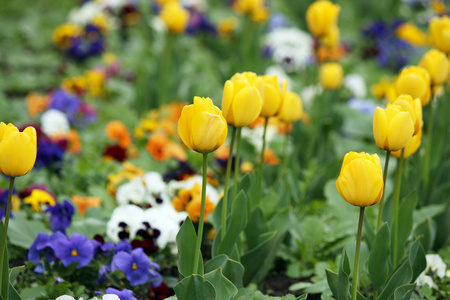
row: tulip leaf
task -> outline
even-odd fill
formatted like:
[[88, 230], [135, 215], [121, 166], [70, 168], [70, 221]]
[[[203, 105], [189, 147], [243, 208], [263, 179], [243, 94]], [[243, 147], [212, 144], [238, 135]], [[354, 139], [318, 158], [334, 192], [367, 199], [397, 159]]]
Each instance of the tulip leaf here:
[[223, 254], [221, 254], [214, 257], [205, 264], [205, 272], [210, 272], [221, 267], [223, 275], [231, 281], [237, 288], [241, 288], [243, 286], [243, 282], [244, 268], [240, 262], [231, 259]]
[[377, 299], [388, 299], [394, 292], [396, 288], [402, 285], [410, 283], [412, 278], [412, 269], [408, 259], [406, 259], [394, 272], [388, 280], [384, 288]]
[[413, 242], [413, 243], [410, 248], [409, 257], [409, 262], [412, 267], [412, 281], [415, 281], [420, 274], [425, 270], [427, 265], [425, 253], [419, 239], [418, 239]]
[[326, 275], [328, 284], [332, 293], [336, 298], [338, 294], [338, 274], [329, 269], [326, 269]]
[[336, 299], [339, 300], [345, 300], [349, 299], [349, 283], [350, 265], [347, 254], [345, 248], [342, 251], [340, 266], [339, 268], [337, 282], [337, 292]]
[[257, 276], [263, 266], [266, 262], [266, 258], [269, 253], [274, 245], [273, 246], [272, 240], [276, 237], [277, 233], [276, 231], [272, 231], [264, 234], [259, 237], [260, 241], [258, 246], [246, 253], [241, 258], [241, 262], [245, 269], [244, 278], [244, 286], [248, 285], [251, 281], [257, 282], [261, 279]]
[[374, 290], [377, 291], [384, 284], [389, 272], [389, 262], [388, 258], [390, 254], [390, 244], [385, 241], [390, 241], [390, 235], [388, 226], [387, 222], [381, 226], [376, 235], [373, 243], [369, 257], [368, 267], [369, 271], [369, 275], [373, 285]]
[[403, 285], [397, 288], [394, 293], [394, 300], [409, 300], [411, 297], [415, 287], [416, 287], [416, 283], [411, 283], [413, 284], [409, 284]]
[[[0, 295], [4, 297], [5, 299], [9, 299], [9, 295], [8, 297], [9, 291], [9, 262], [8, 247], [6, 239], [4, 245], [0, 245], [0, 247], [3, 246], [5, 247], [3, 257], [3, 264], [4, 265], [0, 266], [0, 270], [2, 273], [1, 282], [1, 286]], [[0, 232], [3, 232], [2, 229], [4, 225], [1, 221]]]
[[[194, 273], [194, 265], [195, 247], [194, 247], [197, 236], [195, 229], [189, 217], [187, 217], [180, 229], [178, 233], [176, 238], [176, 242], [178, 249], [179, 254], [178, 267], [180, 275], [180, 279], [190, 275]], [[199, 254], [200, 258], [199, 259], [198, 272], [202, 274], [203, 272], [203, 262], [202, 257], [200, 252]]]
[[231, 257], [231, 254], [235, 248], [235, 246], [240, 234], [245, 227], [247, 220], [247, 198], [244, 192], [240, 191], [234, 200], [232, 206], [232, 210], [230, 215], [227, 219], [227, 231], [225, 235], [224, 240], [219, 244], [217, 252], [219, 254], [225, 254]]
[[9, 285], [9, 298], [7, 299], [12, 300], [22, 300], [21, 296], [19, 294], [12, 284], [10, 282]]
[[17, 266], [19, 267], [14, 267], [9, 270], [9, 280], [11, 284], [14, 284], [19, 274], [23, 271], [24, 271], [25, 267], [26, 266]]
[[213, 285], [207, 280], [204, 277], [197, 274], [193, 274], [187, 277], [182, 280], [176, 285], [174, 286], [174, 290], [178, 300], [187, 300], [210, 299], [216, 299], [216, 291]]
[[246, 235], [248, 249], [252, 249], [258, 246], [259, 240], [260, 235], [264, 233], [269, 231], [268, 227], [265, 220], [261, 209], [258, 207], [253, 210], [253, 211], [247, 223], [245, 230], [245, 237]]
[[228, 300], [232, 298], [233, 296], [237, 294], [238, 290], [234, 284], [223, 275], [222, 270], [223, 269], [219, 268], [204, 275], [206, 280], [207, 280], [213, 285], [214, 289], [220, 300]]
[[430, 251], [432, 249], [436, 235], [437, 229], [435, 221], [432, 219], [428, 218], [419, 224], [418, 224], [414, 231], [414, 236], [416, 236], [421, 237], [420, 241], [426, 251]]
[[404, 257], [404, 253], [407, 239], [411, 234], [413, 227], [413, 213], [416, 206], [418, 200], [416, 191], [413, 191], [403, 200], [400, 206], [399, 211], [398, 220], [394, 220], [392, 229], [395, 228], [395, 222], [398, 222], [398, 228], [397, 247], [392, 247], [392, 249], [397, 249], [397, 257], [400, 261]]

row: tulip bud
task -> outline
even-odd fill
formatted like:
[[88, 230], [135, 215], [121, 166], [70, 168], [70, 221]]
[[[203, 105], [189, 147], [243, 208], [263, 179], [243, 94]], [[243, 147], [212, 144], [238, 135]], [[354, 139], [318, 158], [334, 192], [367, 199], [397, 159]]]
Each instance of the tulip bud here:
[[402, 70], [396, 80], [395, 84], [396, 94], [398, 95], [407, 94], [414, 98], [418, 98], [421, 100], [422, 106], [425, 106], [429, 101], [431, 95], [430, 82], [430, 76], [427, 70], [421, 67], [417, 66], [410, 66]]
[[419, 66], [427, 70], [430, 76], [431, 84], [438, 85], [443, 84], [447, 80], [449, 72], [449, 62], [447, 56], [442, 52], [436, 49], [432, 49], [425, 53], [420, 62], [419, 61]]
[[327, 64], [323, 64], [320, 68], [319, 75], [321, 85], [326, 89], [330, 90], [334, 90], [339, 88], [342, 84], [344, 75], [343, 70], [340, 64], [336, 63], [325, 63]]
[[[403, 158], [407, 158], [414, 154], [419, 148], [421, 144], [422, 134], [422, 130], [420, 130], [418, 134], [413, 136], [406, 145], [403, 150], [404, 151]], [[400, 158], [402, 149], [397, 151], [392, 151], [391, 154], [395, 157]]]
[[21, 133], [14, 125], [10, 124], [7, 125], [1, 121], [0, 126], [0, 173], [8, 176], [15, 177], [22, 176], [31, 171], [35, 163], [37, 152], [37, 137], [35, 128], [30, 126], [26, 128]]
[[205, 154], [214, 151], [224, 143], [227, 135], [227, 124], [219, 108], [215, 106], [210, 98], [206, 98], [194, 97], [194, 105], [184, 106], [179, 119], [177, 128], [180, 137], [186, 146], [197, 152]]
[[364, 207], [376, 204], [381, 199], [383, 188], [383, 177], [380, 159], [377, 154], [370, 155], [366, 153], [349, 152], [345, 155], [340, 173], [336, 183], [336, 187], [339, 193], [345, 201], [355, 206]]
[[324, 0], [320, 0], [311, 4], [308, 8], [306, 14], [306, 19], [308, 28], [311, 33], [316, 36], [323, 36], [329, 33], [331, 28], [337, 26], [337, 20], [340, 9], [340, 5], [334, 5], [332, 2]]
[[418, 134], [421, 130], [423, 126], [422, 108], [420, 99], [417, 98], [413, 100], [413, 98], [409, 95], [400, 95], [393, 103], [393, 104], [401, 106], [403, 110], [409, 112], [414, 125], [414, 135]]
[[387, 108], [383, 109], [379, 107], [376, 108], [373, 121], [373, 131], [375, 140], [377, 147], [384, 150], [393, 151], [399, 150], [405, 147], [414, 132], [414, 125], [410, 113], [403, 110], [401, 106], [392, 104], [388, 104]]
[[263, 104], [260, 116], [265, 117], [270, 117], [276, 115], [280, 108], [282, 103], [282, 95], [279, 86], [277, 76], [265, 75], [261, 77], [264, 83], [264, 97]]
[[441, 17], [436, 17], [430, 20], [429, 24], [429, 28], [431, 43], [439, 50], [448, 54], [450, 53], [450, 17], [446, 16]]
[[189, 18], [189, 11], [184, 8], [179, 2], [175, 1], [172, 1], [165, 3], [161, 10], [159, 16], [163, 21], [166, 25], [170, 32], [177, 34], [184, 32], [188, 24]]
[[264, 84], [262, 79], [257, 77], [256, 73], [246, 72], [244, 73], [238, 73], [225, 83], [222, 100], [222, 105], [223, 115], [228, 123], [236, 127], [242, 127], [251, 124], [260, 115], [263, 104], [263, 94]]
[[283, 102], [280, 111], [278, 115], [279, 119], [283, 121], [288, 123], [292, 123], [297, 121], [301, 119], [303, 114], [303, 107], [301, 99], [299, 95], [295, 93], [290, 91], [286, 91], [283, 97]]

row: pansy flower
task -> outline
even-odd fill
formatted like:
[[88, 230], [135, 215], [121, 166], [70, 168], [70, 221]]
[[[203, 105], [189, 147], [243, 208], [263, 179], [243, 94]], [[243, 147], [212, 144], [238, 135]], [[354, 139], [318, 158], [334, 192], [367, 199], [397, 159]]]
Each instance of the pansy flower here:
[[47, 262], [53, 262], [55, 257], [55, 253], [52, 247], [52, 241], [61, 238], [66, 237], [60, 232], [56, 232], [51, 235], [44, 233], [40, 232], [30, 247], [28, 253], [28, 260], [39, 265], [33, 270], [37, 273], [43, 273], [45, 269], [43, 265], [40, 263], [42, 255]]
[[112, 261], [111, 270], [113, 271], [117, 270], [121, 270], [129, 281], [131, 286], [135, 286], [137, 285], [144, 284], [157, 278], [151, 277], [149, 272], [150, 268], [160, 268], [157, 264], [151, 262], [147, 256], [140, 247], [137, 249], [133, 250], [131, 254], [124, 252], [118, 252], [114, 257]]
[[68, 266], [73, 263], [78, 262], [77, 268], [80, 268], [90, 263], [93, 257], [94, 253], [94, 248], [93, 244], [89, 241], [87, 237], [78, 233], [73, 233], [70, 239], [65, 236], [61, 236], [61, 237], [52, 242], [52, 247], [55, 252], [56, 257], [60, 259], [64, 266]]
[[38, 189], [34, 189], [28, 197], [24, 198], [24, 203], [27, 204], [31, 205], [32, 209], [38, 212], [41, 212], [41, 205], [43, 205], [54, 206], [56, 203], [55, 199], [48, 192]]
[[48, 207], [45, 212], [50, 213], [49, 222], [50, 220], [50, 227], [53, 232], [60, 231], [64, 233], [66, 228], [70, 227], [72, 221], [72, 217], [74, 213], [74, 207], [69, 201], [65, 200], [63, 204], [57, 203], [53, 206]]
[[106, 291], [107, 294], [112, 294], [116, 295], [122, 300], [136, 300], [138, 299], [133, 296], [133, 292], [132, 290], [124, 289], [122, 291], [112, 288], [107, 288]]

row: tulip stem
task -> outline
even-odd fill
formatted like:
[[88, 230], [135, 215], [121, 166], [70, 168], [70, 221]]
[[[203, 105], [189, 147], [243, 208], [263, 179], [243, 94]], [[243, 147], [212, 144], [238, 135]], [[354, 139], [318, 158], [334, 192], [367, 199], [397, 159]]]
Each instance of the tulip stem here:
[[197, 243], [196, 244], [194, 260], [194, 274], [199, 274], [198, 270], [199, 258], [201, 254], [201, 245], [203, 233], [204, 222], [205, 208], [206, 196], [207, 174], [207, 159], [208, 153], [204, 153], [206, 154], [203, 154], [203, 175], [202, 173], [203, 178], [202, 183], [201, 206], [199, 222], [198, 227]]
[[357, 236], [355, 255], [354, 265], [353, 272], [352, 294], [352, 300], [357, 300], [358, 278], [359, 259], [360, 253], [360, 249], [362, 230], [363, 226], [364, 214], [365, 207], [360, 207], [360, 211], [358, 227]]
[[1, 241], [0, 248], [0, 291], [2, 291], [3, 273], [2, 269], [4, 263], [7, 263], [9, 269], [9, 262], [2, 261], [4, 260], [4, 256], [6, 249], [6, 244], [7, 232], [11, 210], [12, 202], [12, 196], [15, 178], [16, 177], [10, 177], [10, 182], [8, 196], [7, 206], [5, 214], [5, 220], [3, 226]]
[[228, 212], [227, 213], [228, 207], [228, 190], [230, 176], [231, 172], [231, 168], [233, 155], [233, 150], [236, 134], [236, 127], [232, 126], [231, 140], [228, 159], [227, 163], [226, 176], [225, 178], [224, 193], [222, 200], [222, 217], [221, 224], [222, 222], [221, 235], [221, 240], [223, 241], [225, 236], [226, 230], [226, 220]]
[[233, 192], [232, 197], [232, 201], [234, 200], [237, 194], [237, 189], [239, 170], [240, 153], [241, 133], [241, 127], [237, 128], [237, 138], [236, 153], [235, 162], [234, 175]]
[[385, 194], [386, 187], [387, 173], [389, 163], [390, 155], [390, 150], [387, 150], [386, 152], [386, 156], [384, 172], [383, 177], [383, 190], [382, 195], [380, 201], [378, 218], [377, 227], [377, 232], [381, 226], [382, 220], [383, 207]]
[[398, 217], [400, 192], [401, 188], [402, 167], [404, 158], [404, 149], [403, 147], [397, 168], [395, 176], [392, 211], [391, 222], [394, 226], [393, 239], [393, 265], [394, 269], [397, 265], [398, 257], [398, 250], [399, 252], [398, 245]]
[[265, 123], [264, 128], [262, 139], [262, 147], [260, 156], [260, 160], [259, 177], [260, 187], [262, 188], [263, 183], [263, 179], [264, 159], [264, 155], [266, 144], [266, 135], [269, 118], [270, 117], [266, 117], [265, 119]]
[[425, 201], [428, 202], [429, 195], [428, 192], [430, 190], [429, 186], [430, 172], [430, 166], [431, 150], [432, 136], [433, 114], [433, 103], [436, 96], [434, 96], [429, 103], [428, 108], [429, 109], [428, 114], [427, 140], [425, 154], [424, 163], [425, 169], [423, 173], [424, 179], [424, 188], [427, 196], [425, 197]]

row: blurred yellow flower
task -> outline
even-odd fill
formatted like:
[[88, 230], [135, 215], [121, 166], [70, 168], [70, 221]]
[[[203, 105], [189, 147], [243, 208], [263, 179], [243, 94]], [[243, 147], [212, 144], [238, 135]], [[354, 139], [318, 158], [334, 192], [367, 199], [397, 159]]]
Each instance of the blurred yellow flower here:
[[279, 111], [281, 107], [283, 98], [278, 82], [277, 76], [264, 75], [260, 77], [263, 79], [264, 85], [263, 105], [261, 111], [260, 116], [265, 117], [270, 117], [276, 115]]
[[189, 17], [189, 11], [184, 8], [181, 4], [176, 1], [165, 2], [160, 12], [159, 16], [163, 21], [166, 25], [169, 31], [175, 34], [183, 33], [188, 25]]
[[423, 107], [428, 103], [431, 95], [430, 84], [430, 76], [427, 70], [419, 66], [411, 66], [403, 69], [400, 73], [395, 82], [395, 89], [397, 95], [407, 94], [414, 98], [420, 98]]
[[431, 49], [423, 55], [419, 63], [419, 67], [420, 66], [427, 70], [430, 76], [431, 84], [435, 85], [439, 85], [445, 83], [449, 76], [449, 72], [450, 64], [446, 54], [436, 49]]
[[93, 97], [102, 97], [104, 93], [104, 89], [105, 75], [102, 70], [96, 69], [92, 69], [87, 71], [86, 71], [84, 75], [86, 81], [88, 92], [89, 95]]
[[230, 18], [225, 18], [219, 21], [217, 25], [217, 30], [220, 36], [231, 36], [239, 25], [239, 20], [235, 17], [228, 17]]
[[41, 205], [45, 205], [54, 206], [56, 203], [55, 199], [48, 193], [45, 191], [38, 189], [33, 189], [30, 195], [29, 196], [24, 198], [24, 203], [27, 204], [31, 205], [32, 209], [38, 212], [41, 212]]
[[430, 20], [429, 25], [429, 30], [431, 42], [437, 49], [448, 54], [450, 53], [450, 17], [446, 16], [440, 17], [435, 17]]
[[55, 29], [52, 35], [52, 40], [55, 46], [56, 46], [61, 49], [67, 49], [71, 47], [72, 45], [72, 39], [81, 36], [83, 33], [83, 28], [78, 25], [67, 23], [59, 26]]
[[414, 125], [414, 135], [418, 134], [422, 129], [423, 125], [423, 121], [421, 101], [418, 98], [414, 99], [409, 95], [400, 95], [393, 103], [393, 104], [401, 106], [403, 110], [409, 112]]
[[405, 41], [414, 46], [423, 46], [427, 45], [428, 40], [428, 36], [411, 22], [405, 22], [397, 27], [396, 32], [397, 37], [400, 39]]
[[[422, 134], [422, 129], [421, 129], [418, 134], [412, 137], [409, 141], [404, 148], [404, 152], [403, 157], [406, 158], [410, 157], [412, 155], [417, 151], [421, 144]], [[401, 157], [401, 153], [402, 149], [397, 151], [392, 151], [391, 154], [395, 157], [399, 158]]]
[[329, 1], [325, 0], [316, 1], [309, 6], [306, 13], [306, 19], [308, 28], [311, 33], [316, 36], [322, 36], [327, 35], [332, 28], [337, 26], [337, 21], [340, 10], [340, 6], [336, 5]]
[[336, 63], [326, 63], [320, 66], [319, 77], [321, 85], [326, 89], [329, 90], [334, 90], [340, 88], [342, 84], [344, 76], [344, 73], [342, 68], [340, 64]]
[[86, 79], [85, 77], [81, 76], [75, 76], [71, 77], [66, 77], [61, 84], [63, 89], [74, 94], [79, 95], [83, 93], [86, 89], [87, 84]]

